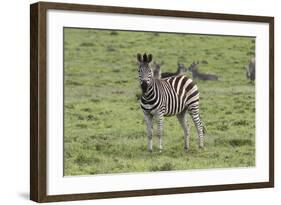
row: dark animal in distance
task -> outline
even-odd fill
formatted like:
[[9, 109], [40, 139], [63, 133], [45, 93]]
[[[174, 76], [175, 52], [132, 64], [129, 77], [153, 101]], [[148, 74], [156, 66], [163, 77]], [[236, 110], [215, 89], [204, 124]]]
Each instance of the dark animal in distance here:
[[157, 79], [170, 77], [175, 76], [181, 75], [185, 73], [187, 70], [184, 66], [183, 64], [178, 63], [178, 68], [176, 72], [166, 72], [162, 73], [160, 68], [163, 64], [163, 61], [159, 64], [155, 62], [154, 63], [155, 70], [154, 68], [153, 73], [153, 77]]
[[186, 115], [190, 114], [197, 129], [199, 145], [199, 147], [203, 147], [204, 127], [201, 121], [199, 111], [199, 93], [198, 88], [193, 81], [184, 75], [180, 75], [159, 79], [154, 78], [152, 69], [149, 67], [152, 60], [152, 55], [143, 54], [145, 55], [137, 54], [137, 59], [139, 64], [138, 69], [140, 85], [142, 90], [142, 94], [140, 102], [141, 107], [144, 114], [144, 117], [147, 129], [148, 145], [148, 150], [152, 152], [152, 124], [154, 116], [157, 120], [157, 126], [158, 146], [160, 153], [162, 149], [162, 136], [164, 116], [172, 116], [176, 115], [181, 126], [184, 132], [185, 150], [188, 151], [189, 147], [189, 133]]
[[255, 57], [252, 57], [249, 62], [248, 66], [246, 68], [246, 75], [247, 79], [251, 79], [249, 80], [254, 81], [255, 79]]
[[176, 72], [169, 72], [161, 73], [161, 78], [165, 78], [175, 76], [181, 75], [185, 73], [186, 71], [186, 69], [183, 64], [178, 63], [178, 68]]
[[208, 74], [199, 72], [198, 68], [199, 64], [199, 62], [195, 63], [194, 61], [189, 67], [188, 70], [193, 73], [192, 74], [193, 79], [206, 80], [211, 80], [215, 81], [218, 80], [218, 76], [217, 76], [213, 74]]

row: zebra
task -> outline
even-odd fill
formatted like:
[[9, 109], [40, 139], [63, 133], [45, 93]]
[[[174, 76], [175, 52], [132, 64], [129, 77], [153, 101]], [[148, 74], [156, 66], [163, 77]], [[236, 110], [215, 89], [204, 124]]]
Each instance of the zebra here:
[[153, 76], [153, 72], [150, 67], [150, 63], [152, 60], [152, 55], [144, 53], [143, 56], [141, 54], [137, 54], [139, 79], [142, 92], [140, 103], [143, 112], [147, 130], [148, 144], [148, 151], [152, 152], [152, 145], [153, 117], [156, 117], [158, 128], [157, 126], [158, 147], [160, 153], [162, 150], [162, 133], [164, 116], [171, 116], [176, 115], [179, 122], [184, 132], [184, 148], [187, 152], [189, 148], [189, 133], [186, 118], [186, 113], [189, 112], [197, 129], [199, 140], [199, 147], [203, 147], [204, 128], [200, 118], [199, 109], [199, 94], [197, 86], [193, 82], [193, 81], [184, 75], [174, 76], [161, 79], [155, 79]]
[[158, 63], [154, 61], [153, 66], [154, 64], [153, 77], [156, 79], [160, 79], [162, 74], [161, 75], [161, 70], [160, 67], [165, 63], [162, 61], [159, 63]]
[[163, 78], [175, 76], [184, 74], [186, 71], [186, 67], [185, 69], [184, 64], [178, 63], [178, 68], [176, 72], [167, 72], [161, 73], [161, 71], [160, 66], [163, 65], [163, 61], [161, 64], [159, 64], [155, 62], [154, 63], [155, 70], [154, 68], [153, 73], [153, 77], [158, 79]]
[[218, 76], [211, 74], [202, 73], [198, 71], [198, 68], [199, 62], [195, 63], [194, 61], [189, 67], [188, 69], [191, 73], [192, 71], [192, 77], [193, 79], [206, 80], [211, 80], [215, 81], [218, 80]]
[[249, 80], [254, 81], [255, 79], [255, 57], [252, 57], [250, 60], [250, 61], [247, 67], [246, 68], [246, 75], [247, 79], [251, 79]]

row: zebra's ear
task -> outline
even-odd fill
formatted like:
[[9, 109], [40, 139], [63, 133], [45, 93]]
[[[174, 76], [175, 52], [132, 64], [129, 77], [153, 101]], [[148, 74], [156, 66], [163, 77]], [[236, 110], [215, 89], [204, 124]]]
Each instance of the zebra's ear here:
[[138, 53], [137, 56], [137, 60], [140, 62], [142, 62], [142, 55]]
[[152, 54], [149, 54], [147, 59], [147, 63], [150, 63], [152, 60]]

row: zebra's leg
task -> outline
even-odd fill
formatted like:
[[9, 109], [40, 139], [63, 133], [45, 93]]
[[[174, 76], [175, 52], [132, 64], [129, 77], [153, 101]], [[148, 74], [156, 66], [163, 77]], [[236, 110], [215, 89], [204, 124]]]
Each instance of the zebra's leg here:
[[158, 146], [159, 152], [162, 152], [162, 143], [163, 127], [163, 123], [164, 119], [163, 114], [159, 114], [157, 117], [157, 121], [158, 125], [157, 130], [158, 142]]
[[189, 133], [188, 126], [186, 118], [186, 111], [185, 111], [181, 112], [181, 113], [177, 115], [178, 120], [184, 132], [184, 148], [186, 152], [188, 151], [189, 147]]
[[204, 128], [202, 122], [200, 118], [199, 109], [199, 102], [197, 102], [193, 104], [188, 108], [195, 125], [196, 125], [196, 127], [199, 139], [199, 146], [200, 148], [204, 147], [204, 131], [203, 133]]
[[148, 143], [148, 151], [151, 152], [152, 152], [152, 142], [153, 126], [153, 117], [152, 115], [148, 113], [144, 113], [144, 117], [147, 129]]

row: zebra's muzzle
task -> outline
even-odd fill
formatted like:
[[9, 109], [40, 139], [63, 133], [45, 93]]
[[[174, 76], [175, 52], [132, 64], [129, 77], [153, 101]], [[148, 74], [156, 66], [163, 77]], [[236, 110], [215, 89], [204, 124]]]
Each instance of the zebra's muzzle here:
[[148, 83], [146, 81], [142, 81], [141, 84], [142, 91], [145, 92], [146, 91], [148, 87]]

